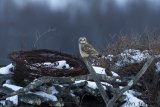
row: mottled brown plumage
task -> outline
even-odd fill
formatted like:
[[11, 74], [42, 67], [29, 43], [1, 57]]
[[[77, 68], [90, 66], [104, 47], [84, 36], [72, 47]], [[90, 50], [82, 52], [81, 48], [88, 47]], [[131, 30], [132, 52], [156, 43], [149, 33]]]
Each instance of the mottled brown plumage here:
[[91, 56], [96, 58], [102, 56], [97, 52], [99, 51], [96, 51], [92, 45], [88, 43], [86, 37], [80, 37], [79, 40], [79, 50], [82, 57], [87, 57]]

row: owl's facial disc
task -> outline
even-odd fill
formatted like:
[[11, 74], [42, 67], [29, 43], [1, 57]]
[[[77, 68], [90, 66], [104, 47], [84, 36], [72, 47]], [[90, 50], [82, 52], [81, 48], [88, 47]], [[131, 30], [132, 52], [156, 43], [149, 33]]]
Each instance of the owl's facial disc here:
[[88, 40], [84, 37], [80, 37], [79, 39], [79, 43], [86, 43], [87, 41]]

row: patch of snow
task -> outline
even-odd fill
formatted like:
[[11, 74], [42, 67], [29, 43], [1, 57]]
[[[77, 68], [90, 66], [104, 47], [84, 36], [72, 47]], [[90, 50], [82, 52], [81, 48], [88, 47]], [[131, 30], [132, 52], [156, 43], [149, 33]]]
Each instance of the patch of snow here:
[[17, 91], [22, 88], [24, 88], [19, 86], [8, 84], [3, 84], [3, 87], [7, 87], [15, 91]]
[[39, 92], [35, 92], [33, 93], [39, 96], [41, 96], [47, 98], [52, 101], [58, 101], [56, 96], [49, 94], [46, 93], [42, 91], [37, 91]]
[[128, 90], [127, 92], [135, 96], [139, 96], [143, 94], [142, 93], [131, 90]]
[[111, 55], [107, 55], [106, 59], [110, 59], [108, 60], [110, 61], [114, 60], [112, 58], [115, 56]]
[[[95, 82], [87, 81], [88, 82], [87, 86], [93, 89], [98, 89], [98, 88]], [[101, 82], [103, 86], [103, 84], [104, 84], [108, 86], [113, 86], [105, 82]], [[106, 91], [106, 87], [104, 86], [103, 87]]]
[[9, 79], [5, 81], [5, 84], [12, 84], [13, 82], [13, 81]]
[[1, 107], [5, 106], [5, 100], [1, 100], [0, 103], [0, 104], [4, 105]]
[[65, 86], [61, 85], [57, 85], [62, 88]]
[[119, 56], [118, 60], [116, 64], [116, 65], [121, 66], [123, 66], [127, 64], [139, 63], [146, 59], [150, 56], [148, 51], [146, 50], [141, 52], [140, 50], [130, 49], [123, 51]]
[[58, 65], [58, 66], [55, 67], [58, 69], [69, 69], [70, 68], [69, 64], [67, 64], [65, 60], [61, 60], [63, 61], [57, 61]]
[[50, 93], [52, 94], [58, 94], [60, 92], [56, 90], [54, 86], [53, 86], [48, 89], [53, 91]]
[[[95, 82], [87, 81], [88, 82], [87, 86], [93, 89], [97, 89], [97, 86]], [[103, 88], [105, 89], [104, 85]]]
[[105, 69], [105, 68], [94, 66], [93, 67], [94, 69], [97, 74], [106, 74]]
[[58, 61], [51, 63], [51, 62], [37, 63], [31, 65], [33, 66], [30, 66], [30, 69], [36, 70], [37, 68], [35, 67], [41, 67], [39, 66], [52, 68], [61, 69], [68, 69], [72, 68], [73, 70], [73, 67], [70, 67], [68, 63], [67, 65], [67, 62], [64, 60], [60, 60], [62, 61]]
[[116, 73], [112, 71], [111, 70], [112, 75], [118, 77], [120, 76]]
[[10, 64], [5, 67], [0, 68], [0, 74], [12, 74], [11, 70], [10, 69], [15, 67], [11, 64]]
[[140, 106], [144, 107], [148, 107], [149, 106], [145, 103], [143, 103], [145, 102], [141, 100], [134, 96], [135, 95], [132, 95], [136, 93], [133, 91], [129, 91], [131, 90], [127, 91], [123, 94], [126, 95], [126, 100], [125, 98], [126, 102], [127, 103], [125, 103], [120, 107], [142, 107]]
[[160, 73], [160, 62], [158, 62], [154, 65], [156, 65], [156, 72], [159, 73]]
[[14, 105], [18, 105], [18, 95], [14, 95], [16, 96], [9, 97], [5, 99], [8, 100], [12, 102], [13, 102]]
[[86, 81], [87, 80], [77, 80], [79, 81], [75, 81], [75, 85], [76, 84]]
[[[89, 81], [86, 82], [88, 83], [87, 86], [93, 89], [98, 89], [98, 88], [95, 82]], [[77, 80], [79, 81], [75, 81], [75, 85], [76, 84], [86, 81], [87, 80]], [[100, 82], [102, 83], [102, 86], [103, 84], [109, 86], [113, 87], [112, 86], [112, 85], [108, 83], [104, 82]], [[104, 85], [103, 88], [106, 89], [106, 87]]]
[[108, 86], [113, 87], [112, 85], [106, 82], [101, 82], [102, 84], [103, 86], [103, 84]]

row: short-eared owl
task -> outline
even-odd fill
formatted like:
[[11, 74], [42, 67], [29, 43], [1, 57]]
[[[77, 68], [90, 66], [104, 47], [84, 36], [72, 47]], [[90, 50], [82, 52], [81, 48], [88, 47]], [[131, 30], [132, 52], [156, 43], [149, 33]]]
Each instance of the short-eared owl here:
[[81, 56], [85, 58], [86, 57], [92, 56], [92, 57], [96, 58], [100, 57], [100, 54], [96, 51], [92, 45], [88, 43], [86, 37], [80, 37], [79, 40], [79, 49]]

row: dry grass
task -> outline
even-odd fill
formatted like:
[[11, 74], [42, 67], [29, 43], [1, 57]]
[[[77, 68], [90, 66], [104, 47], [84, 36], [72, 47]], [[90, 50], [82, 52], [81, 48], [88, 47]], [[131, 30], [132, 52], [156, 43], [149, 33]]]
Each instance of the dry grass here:
[[153, 33], [154, 32], [148, 33], [149, 32], [142, 34], [124, 34], [122, 33], [117, 36], [116, 36], [113, 38], [112, 39], [114, 40], [110, 40], [113, 42], [108, 43], [105, 49], [103, 50], [102, 51], [103, 54], [106, 55], [110, 54], [115, 56], [112, 61], [107, 60], [109, 61], [103, 60], [101, 62], [101, 66], [108, 69], [109, 71], [115, 63], [116, 61], [117, 63], [117, 58], [116, 56], [120, 54], [122, 52], [127, 49], [137, 49], [142, 51], [147, 50], [148, 50], [149, 54], [153, 54], [155, 55], [160, 54], [160, 36]]
[[113, 42], [108, 44], [106, 47], [106, 49], [102, 52], [108, 53], [106, 54], [111, 54], [116, 55], [127, 49], [134, 49], [145, 50], [149, 50], [153, 53], [156, 54], [160, 54], [160, 36], [158, 35], [153, 34], [155, 33], [146, 33], [142, 35], [139, 34], [135, 34], [135, 36], [131, 35], [123, 34], [121, 34], [117, 37], [116, 38]]

